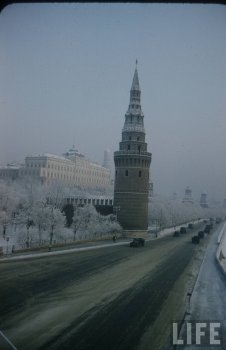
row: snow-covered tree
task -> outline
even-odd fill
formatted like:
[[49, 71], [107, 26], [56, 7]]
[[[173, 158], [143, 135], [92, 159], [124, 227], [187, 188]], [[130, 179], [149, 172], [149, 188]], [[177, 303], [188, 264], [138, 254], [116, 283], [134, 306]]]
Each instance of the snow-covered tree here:
[[117, 232], [121, 232], [122, 228], [116, 220], [114, 215], [103, 216], [98, 213], [93, 205], [89, 204], [83, 207], [78, 207], [75, 211], [74, 218], [73, 216], [73, 220], [74, 240], [77, 234], [79, 238], [96, 237], [100, 237], [104, 235], [111, 234]]
[[157, 222], [160, 229], [166, 227], [179, 225], [184, 223], [190, 221], [203, 217], [205, 215], [202, 208], [198, 205], [200, 204], [182, 203], [181, 201], [173, 199], [161, 197], [162, 196], [154, 196], [151, 200], [149, 207], [149, 223]]
[[53, 239], [54, 235], [58, 232], [64, 227], [66, 223], [66, 219], [64, 214], [60, 211], [60, 209], [48, 206], [47, 211], [48, 209], [48, 213], [47, 218], [48, 216], [47, 224], [46, 222], [49, 232], [49, 249], [50, 251], [52, 247]]
[[2, 226], [3, 236], [5, 239], [6, 235], [7, 227], [10, 225], [18, 202], [18, 197], [14, 189], [11, 185], [11, 183], [6, 183], [2, 181], [1, 183], [0, 181], [0, 225]]

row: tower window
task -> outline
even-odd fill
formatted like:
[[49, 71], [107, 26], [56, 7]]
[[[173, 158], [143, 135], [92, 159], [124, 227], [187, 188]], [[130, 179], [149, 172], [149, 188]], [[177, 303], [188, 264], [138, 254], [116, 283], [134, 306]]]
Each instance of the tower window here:
[[130, 150], [130, 145], [129, 146], [128, 144], [127, 149]]
[[139, 154], [140, 153], [141, 147], [139, 144], [138, 149]]
[[129, 140], [131, 140], [131, 136], [129, 136]]
[[141, 140], [139, 139], [141, 138], [137, 137], [137, 141]]
[[128, 170], [125, 171], [125, 176], [128, 176]]
[[142, 172], [140, 170], [139, 173], [139, 177], [141, 177]]

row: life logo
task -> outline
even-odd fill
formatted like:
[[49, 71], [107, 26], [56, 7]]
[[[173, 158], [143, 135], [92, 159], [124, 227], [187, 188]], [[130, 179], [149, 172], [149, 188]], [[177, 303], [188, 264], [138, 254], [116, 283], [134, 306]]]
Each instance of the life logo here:
[[172, 345], [183, 346], [196, 345], [208, 347], [208, 346], [213, 347], [221, 347], [223, 344], [223, 321], [202, 321], [190, 321], [189, 322], [175, 321], [172, 322]]

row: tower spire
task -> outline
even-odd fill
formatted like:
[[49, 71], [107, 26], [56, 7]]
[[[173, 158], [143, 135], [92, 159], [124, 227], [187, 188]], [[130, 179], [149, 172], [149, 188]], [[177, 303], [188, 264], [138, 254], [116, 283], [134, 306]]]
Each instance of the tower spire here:
[[136, 65], [134, 74], [131, 88], [131, 91], [140, 91], [139, 81], [138, 74], [137, 65], [138, 61], [136, 59]]

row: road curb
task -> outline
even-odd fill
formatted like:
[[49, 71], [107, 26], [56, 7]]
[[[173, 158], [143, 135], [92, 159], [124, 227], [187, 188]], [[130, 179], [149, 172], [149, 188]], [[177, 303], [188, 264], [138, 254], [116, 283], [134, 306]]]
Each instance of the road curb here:
[[119, 243], [98, 245], [86, 247], [76, 248], [61, 250], [49, 252], [38, 253], [23, 255], [8, 257], [0, 259], [0, 263], [3, 262], [13, 261], [17, 260], [21, 260], [30, 259], [39, 258], [51, 256], [61, 255], [73, 253], [82, 251], [86, 251], [104, 248], [109, 247], [119, 246], [128, 244], [128, 242], [121, 242]]

